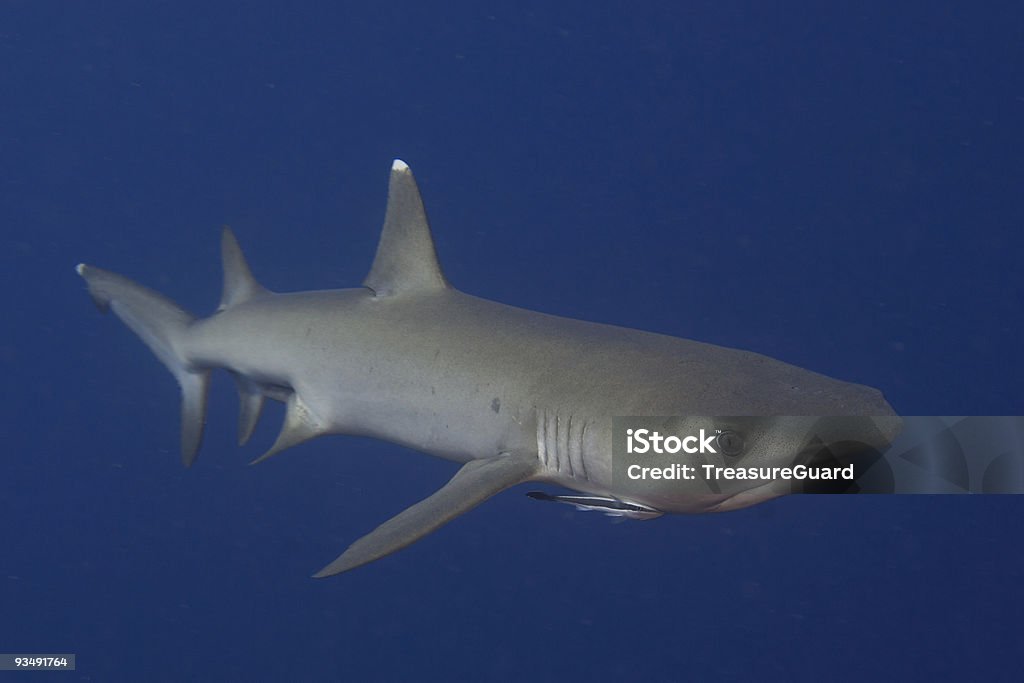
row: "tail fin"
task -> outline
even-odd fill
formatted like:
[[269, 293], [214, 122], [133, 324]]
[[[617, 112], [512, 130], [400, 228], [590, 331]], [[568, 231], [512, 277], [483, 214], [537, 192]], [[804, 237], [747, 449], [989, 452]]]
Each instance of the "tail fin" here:
[[140, 337], [176, 378], [182, 390], [182, 423], [181, 436], [182, 460], [186, 467], [194, 462], [203, 434], [210, 371], [191, 367], [181, 355], [180, 348], [185, 332], [195, 317], [162, 295], [117, 274], [80, 263], [75, 270], [86, 280], [92, 299], [101, 311], [111, 310]]

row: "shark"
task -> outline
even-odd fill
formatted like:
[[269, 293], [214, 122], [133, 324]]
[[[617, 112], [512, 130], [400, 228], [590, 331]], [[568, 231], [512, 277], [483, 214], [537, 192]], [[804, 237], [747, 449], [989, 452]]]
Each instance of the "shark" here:
[[[341, 434], [375, 437], [460, 464], [448, 483], [360, 538], [313, 576], [326, 577], [351, 570], [403, 549], [500, 492], [525, 482], [540, 482], [572, 491], [570, 496], [531, 491], [530, 497], [633, 519], [650, 519], [668, 513], [720, 512], [749, 506], [791, 492], [777, 481], [754, 480], [723, 487], [709, 481], [685, 487], [667, 480], [632, 482], [616, 470], [615, 423], [620, 416], [676, 416], [702, 435], [702, 462], [725, 463], [741, 449], [757, 465], [789, 464], [841, 444], [876, 453], [886, 449], [900, 429], [900, 420], [878, 389], [831, 378], [760, 354], [655, 333], [555, 316], [478, 298], [453, 287], [442, 271], [419, 188], [407, 163], [396, 159], [391, 167], [385, 217], [372, 267], [359, 288], [275, 294], [257, 282], [230, 227], [222, 230], [223, 291], [215, 313], [198, 318], [159, 293], [111, 271], [82, 263], [76, 267], [98, 309], [115, 313], [174, 375], [181, 390], [181, 457], [186, 468], [194, 463], [202, 440], [211, 371], [222, 368], [234, 377], [241, 402], [238, 441], [243, 446], [253, 433], [266, 399], [285, 403], [283, 426], [274, 443], [254, 464], [320, 435]], [[820, 416], [850, 416], [826, 435], [808, 426]]]

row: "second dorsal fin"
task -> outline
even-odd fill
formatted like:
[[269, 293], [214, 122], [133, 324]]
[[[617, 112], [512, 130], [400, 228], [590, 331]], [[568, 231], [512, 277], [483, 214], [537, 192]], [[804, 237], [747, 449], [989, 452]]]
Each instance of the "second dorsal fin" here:
[[374, 291], [377, 296], [390, 296], [407, 292], [446, 289], [448, 285], [439, 265], [426, 214], [417, 185], [409, 166], [400, 160], [394, 160], [391, 171], [386, 215], [374, 262], [370, 272], [363, 284]]
[[268, 292], [254, 278], [242, 251], [230, 227], [225, 225], [222, 230], [221, 246], [223, 270], [223, 288], [221, 301], [218, 310], [224, 310]]

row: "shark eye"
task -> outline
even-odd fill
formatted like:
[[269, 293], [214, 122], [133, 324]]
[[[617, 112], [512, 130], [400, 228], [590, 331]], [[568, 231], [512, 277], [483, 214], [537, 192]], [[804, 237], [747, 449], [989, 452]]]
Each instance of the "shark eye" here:
[[719, 447], [722, 453], [729, 456], [736, 456], [742, 454], [744, 447], [744, 441], [742, 435], [734, 431], [726, 430], [719, 433], [716, 440]]

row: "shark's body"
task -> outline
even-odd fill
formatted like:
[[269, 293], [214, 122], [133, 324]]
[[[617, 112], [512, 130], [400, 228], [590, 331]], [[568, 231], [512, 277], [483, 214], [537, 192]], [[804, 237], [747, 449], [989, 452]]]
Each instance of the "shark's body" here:
[[[674, 487], [622, 491], [612, 474], [612, 417], [630, 415], [818, 415], [893, 416], [879, 391], [833, 379], [756, 354], [641, 331], [551, 316], [473, 297], [450, 287], [439, 268], [418, 189], [406, 164], [396, 161], [392, 170], [387, 215], [376, 259], [363, 288], [288, 294], [271, 294], [254, 281], [230, 230], [223, 237], [225, 287], [219, 311], [199, 321], [158, 294], [117, 275], [89, 266], [78, 266], [99, 306], [111, 308], [142, 337], [179, 380], [183, 394], [183, 458], [188, 466], [195, 458], [201, 437], [209, 371], [220, 366], [235, 374], [242, 400], [241, 441], [249, 439], [265, 396], [287, 403], [285, 427], [265, 458], [317, 434], [367, 434], [465, 464], [447, 486], [364, 537], [317, 575], [324, 576], [354, 568], [402, 548], [499, 491], [528, 479], [559, 484], [591, 496], [566, 497], [565, 502], [643, 519], [665, 512], [701, 512], [742, 507], [778, 494], [762, 487], [737, 493], [682, 494]], [[765, 462], [783, 461], [805, 446], [800, 436], [767, 426], [762, 438], [773, 447]], [[893, 437], [895, 426], [882, 426], [880, 435], [845, 434], [880, 449]]]

